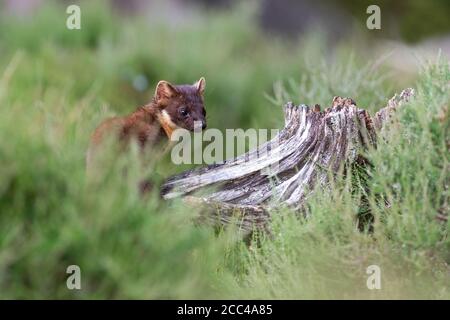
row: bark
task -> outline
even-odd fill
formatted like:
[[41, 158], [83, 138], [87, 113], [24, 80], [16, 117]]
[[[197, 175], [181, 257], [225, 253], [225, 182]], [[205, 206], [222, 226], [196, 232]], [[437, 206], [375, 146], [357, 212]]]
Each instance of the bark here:
[[349, 98], [334, 97], [332, 106], [321, 112], [318, 104], [311, 108], [305, 105], [296, 106], [290, 102], [284, 106], [285, 126], [275, 138], [244, 154], [233, 159], [228, 159], [224, 163], [193, 169], [171, 177], [162, 185], [161, 194], [165, 200], [184, 196], [187, 203], [201, 209], [200, 221], [217, 225], [225, 225], [235, 222], [245, 233], [255, 228], [265, 228], [272, 214], [282, 207], [288, 207], [301, 213], [307, 199], [313, 190], [325, 190], [330, 178], [346, 165], [358, 162], [365, 163], [360, 151], [376, 146], [377, 136], [385, 125], [389, 123], [392, 115], [401, 104], [408, 101], [414, 94], [413, 89], [406, 89], [388, 101], [387, 106], [371, 117], [366, 110], [358, 108], [353, 100]]

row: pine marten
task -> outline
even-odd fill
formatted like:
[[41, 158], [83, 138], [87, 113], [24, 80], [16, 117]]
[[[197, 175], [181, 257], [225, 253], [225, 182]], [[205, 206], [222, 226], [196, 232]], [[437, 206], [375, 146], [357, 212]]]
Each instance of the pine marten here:
[[94, 131], [87, 154], [87, 169], [89, 170], [100, 147], [106, 138], [117, 137], [118, 140], [126, 145], [133, 140], [137, 141], [141, 149], [145, 149], [154, 145], [162, 141], [166, 138], [170, 139], [172, 132], [178, 128], [182, 128], [192, 131], [206, 128], [206, 112], [204, 106], [203, 96], [206, 84], [206, 80], [202, 77], [197, 82], [192, 85], [173, 85], [166, 81], [161, 81], [157, 84], [154, 96], [149, 104], [140, 107], [132, 113], [123, 117], [115, 117], [104, 120]]

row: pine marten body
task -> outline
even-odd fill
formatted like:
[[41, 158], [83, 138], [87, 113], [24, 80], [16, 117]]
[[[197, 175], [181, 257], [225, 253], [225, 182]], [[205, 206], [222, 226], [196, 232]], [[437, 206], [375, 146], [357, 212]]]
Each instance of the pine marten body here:
[[126, 145], [133, 140], [138, 142], [139, 146], [143, 149], [150, 147], [168, 138], [169, 140], [174, 130], [178, 128], [183, 128], [193, 132], [196, 129], [204, 129], [206, 126], [206, 113], [203, 101], [203, 95], [205, 88], [205, 79], [203, 77], [193, 85], [173, 85], [166, 81], [160, 81], [156, 88], [154, 97], [150, 103], [139, 108], [129, 115], [122, 117], [116, 117], [107, 119], [98, 126], [91, 137], [91, 141], [87, 156], [87, 164], [88, 170], [91, 165], [99, 148], [107, 138], [113, 137]]

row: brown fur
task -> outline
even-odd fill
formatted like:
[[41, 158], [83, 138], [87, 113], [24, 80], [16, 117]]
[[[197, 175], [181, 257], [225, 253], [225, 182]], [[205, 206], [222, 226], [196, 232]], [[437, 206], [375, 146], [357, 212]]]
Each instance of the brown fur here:
[[182, 128], [192, 131], [194, 130], [194, 121], [201, 121], [202, 128], [206, 128], [205, 111], [203, 101], [203, 94], [205, 87], [205, 80], [202, 78], [193, 85], [183, 85], [175, 86], [166, 81], [160, 81], [157, 86], [154, 97], [150, 103], [138, 109], [127, 116], [110, 118], [103, 121], [95, 130], [91, 138], [91, 141], [87, 156], [87, 166], [90, 167], [94, 157], [99, 147], [107, 138], [112, 136], [126, 145], [132, 140], [136, 140], [142, 149], [150, 147], [170, 137], [175, 129]]

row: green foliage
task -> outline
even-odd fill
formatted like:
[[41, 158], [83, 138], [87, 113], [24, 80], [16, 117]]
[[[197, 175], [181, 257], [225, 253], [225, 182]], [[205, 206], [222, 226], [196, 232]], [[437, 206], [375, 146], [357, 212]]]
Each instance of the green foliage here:
[[[368, 6], [376, 4], [380, 7], [381, 13], [381, 24], [382, 32], [384, 37], [389, 36], [393, 38], [400, 38], [405, 41], [413, 43], [424, 40], [428, 37], [439, 36], [445, 36], [450, 30], [450, 21], [448, 17], [450, 13], [450, 2], [446, 0], [431, 0], [427, 1], [417, 0], [379, 0], [376, 3], [370, 0], [338, 0], [339, 5], [347, 10], [364, 26], [368, 15], [366, 12]], [[336, 5], [336, 0], [331, 2]]]
[[[82, 32], [65, 30], [65, 8], [53, 5], [44, 8], [26, 21], [2, 15], [0, 33], [0, 298], [400, 298], [419, 297], [449, 298], [448, 269], [450, 247], [448, 236], [449, 223], [437, 222], [436, 213], [448, 213], [448, 115], [450, 70], [445, 60], [431, 65], [418, 77], [417, 98], [400, 112], [398, 125], [385, 132], [387, 140], [368, 154], [375, 167], [370, 173], [369, 206], [375, 218], [373, 233], [358, 231], [356, 220], [364, 190], [355, 190], [350, 178], [330, 186], [330, 193], [320, 190], [309, 201], [309, 218], [297, 218], [287, 211], [275, 217], [270, 239], [263, 235], [249, 247], [237, 238], [235, 229], [216, 234], [210, 228], [195, 226], [191, 221], [197, 214], [177, 201], [163, 203], [155, 190], [147, 199], [140, 198], [136, 186], [142, 174], [134, 149], [104, 169], [104, 176], [94, 181], [87, 180], [85, 173], [85, 154], [91, 132], [102, 119], [116, 113], [126, 113], [149, 100], [156, 82], [162, 78], [177, 83], [193, 82], [203, 75], [207, 78], [206, 100], [209, 126], [221, 129], [242, 127], [277, 128], [283, 126], [279, 105], [290, 99], [297, 103], [320, 103], [326, 106], [334, 95], [349, 96], [371, 111], [379, 109], [398, 86], [383, 75], [386, 71], [377, 64], [365, 63], [365, 57], [349, 54], [346, 42], [331, 52], [317, 33], [297, 45], [262, 35], [255, 25], [251, 7], [244, 6], [237, 11], [205, 14], [178, 29], [155, 21], [147, 22], [116, 17], [103, 6], [89, 4], [84, 11]], [[382, 268], [382, 291], [367, 290], [365, 270], [372, 263]], [[69, 291], [66, 286], [66, 267], [72, 264], [81, 266], [82, 290]], [[145, 168], [145, 172], [158, 181], [182, 169], [167, 162]], [[121, 174], [124, 163], [133, 163], [125, 175]], [[321, 59], [325, 51], [332, 59]], [[144, 87], [135, 84], [144, 78]]]
[[400, 126], [391, 128], [386, 133], [389, 137], [389, 142], [380, 144], [379, 149], [373, 156], [376, 171], [373, 172], [373, 189], [383, 192], [391, 206], [387, 209], [383, 207], [377, 212], [384, 223], [380, 224], [380, 229], [401, 245], [402, 250], [411, 251], [411, 254], [429, 254], [433, 256], [439, 256], [449, 263], [450, 242], [447, 237], [448, 223], [436, 223], [436, 217], [441, 213], [448, 214], [449, 190], [448, 191], [449, 173], [449, 128], [448, 105], [450, 101], [449, 87], [450, 71], [448, 62], [442, 60], [430, 65], [422, 72], [417, 88], [417, 98], [400, 111]]
[[[308, 201], [310, 217], [297, 219], [288, 213], [276, 217], [273, 225], [275, 238], [264, 239], [259, 249], [249, 253], [246, 262], [247, 274], [239, 288], [244, 298], [247, 294], [260, 298], [329, 298], [333, 299], [348, 298], [391, 298], [426, 299], [433, 298], [448, 299], [450, 295], [448, 281], [450, 242], [448, 235], [450, 222], [437, 219], [439, 214], [449, 214], [449, 155], [448, 148], [450, 118], [442, 112], [448, 112], [450, 68], [448, 62], [439, 59], [435, 64], [430, 63], [422, 72], [417, 87], [417, 98], [400, 109], [398, 116], [399, 124], [388, 127], [383, 133], [385, 140], [380, 139], [377, 150], [372, 150], [367, 154], [373, 166], [369, 173], [368, 185], [369, 195], [363, 189], [355, 193], [351, 178], [333, 184], [330, 194], [319, 189]], [[360, 209], [362, 196], [369, 200], [371, 213], [374, 217], [373, 232], [359, 232], [356, 218]], [[383, 274], [382, 290], [369, 291], [362, 280], [365, 276], [365, 268], [373, 264], [380, 266]]]

